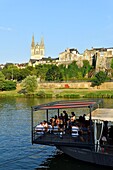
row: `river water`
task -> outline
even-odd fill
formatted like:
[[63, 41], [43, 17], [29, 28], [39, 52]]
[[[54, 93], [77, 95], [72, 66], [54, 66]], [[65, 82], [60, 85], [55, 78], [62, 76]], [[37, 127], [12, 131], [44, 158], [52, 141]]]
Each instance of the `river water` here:
[[[32, 99], [26, 98], [12, 98], [8, 97], [10, 98], [0, 98], [0, 170], [25, 170], [23, 169], [32, 170], [40, 170], [44, 169], [49, 170], [55, 169], [61, 170], [59, 169], [66, 170], [72, 170], [70, 169], [82, 170], [83, 168], [89, 170], [103, 170], [107, 168], [105, 168], [75, 160], [67, 156], [59, 151], [54, 147], [41, 145], [32, 145], [31, 142], [31, 106], [32, 106], [53, 101], [56, 99], [36, 99], [30, 98]], [[113, 99], [108, 99], [104, 100], [104, 106], [107, 107], [113, 107]]]

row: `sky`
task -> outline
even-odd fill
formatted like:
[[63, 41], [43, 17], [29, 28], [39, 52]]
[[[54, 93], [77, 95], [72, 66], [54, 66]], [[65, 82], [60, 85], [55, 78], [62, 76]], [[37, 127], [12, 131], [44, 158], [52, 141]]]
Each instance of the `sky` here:
[[39, 44], [42, 36], [44, 38], [45, 48], [45, 56], [54, 58], [58, 57], [59, 53], [63, 52], [66, 48], [77, 48], [80, 53], [83, 53], [86, 49], [90, 49], [93, 47], [113, 47], [113, 0], [0, 0], [0, 64], [11, 63], [22, 63], [29, 62], [30, 56], [30, 50], [32, 37], [34, 34], [35, 42]]

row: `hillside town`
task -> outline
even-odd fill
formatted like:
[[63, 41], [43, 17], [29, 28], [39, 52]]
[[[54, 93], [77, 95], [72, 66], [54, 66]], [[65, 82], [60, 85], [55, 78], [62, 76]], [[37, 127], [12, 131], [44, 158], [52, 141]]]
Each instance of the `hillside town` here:
[[[58, 66], [62, 64], [68, 67], [68, 65], [74, 61], [76, 61], [77, 65], [80, 67], [84, 66], [83, 65], [83, 61], [86, 60], [88, 60], [90, 65], [97, 71], [95, 72], [101, 71], [105, 71], [109, 72], [111, 68], [110, 65], [113, 58], [113, 47], [107, 47], [109, 48], [103, 47], [99, 47], [97, 48], [93, 47], [90, 49], [84, 49], [86, 50], [82, 53], [79, 52], [77, 48], [66, 48], [64, 51], [60, 52], [59, 53], [57, 58], [53, 58], [49, 56], [50, 57], [45, 57], [45, 47], [44, 38], [41, 38], [40, 43], [35, 42], [35, 39], [33, 34], [31, 42], [31, 47], [30, 49], [31, 55], [29, 60], [28, 63], [12, 63], [15, 65], [19, 68], [25, 68], [26, 64], [27, 65], [35, 67], [36, 65], [43, 64], [54, 64]], [[4, 64], [1, 64], [0, 67], [3, 68], [4, 66]]]

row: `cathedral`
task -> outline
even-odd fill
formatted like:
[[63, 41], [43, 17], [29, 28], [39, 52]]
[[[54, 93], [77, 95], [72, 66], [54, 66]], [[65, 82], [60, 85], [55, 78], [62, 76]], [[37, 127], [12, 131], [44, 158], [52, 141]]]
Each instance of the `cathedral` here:
[[45, 56], [45, 49], [44, 40], [42, 37], [40, 43], [38, 44], [37, 42], [35, 45], [34, 35], [32, 36], [31, 49], [31, 60], [40, 60], [44, 58]]

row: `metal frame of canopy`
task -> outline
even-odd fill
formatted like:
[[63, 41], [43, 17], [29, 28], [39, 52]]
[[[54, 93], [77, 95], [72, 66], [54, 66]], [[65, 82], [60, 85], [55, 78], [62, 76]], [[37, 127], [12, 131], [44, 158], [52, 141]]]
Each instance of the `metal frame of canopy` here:
[[[45, 110], [46, 112], [46, 118], [48, 122], [48, 118], [49, 110], [56, 110], [54, 109], [58, 110], [57, 112], [59, 117], [59, 110], [61, 109], [76, 108], [89, 108], [89, 119], [91, 120], [92, 119], [92, 115], [91, 115], [93, 108], [94, 110], [97, 106], [98, 107], [99, 104], [102, 103], [102, 100], [94, 101], [84, 101], [68, 100], [64, 100], [60, 101], [57, 101], [45, 104], [35, 106], [31, 107], [31, 131], [32, 145], [33, 143], [33, 112], [40, 110]], [[90, 120], [90, 126], [91, 126], [92, 122]]]

